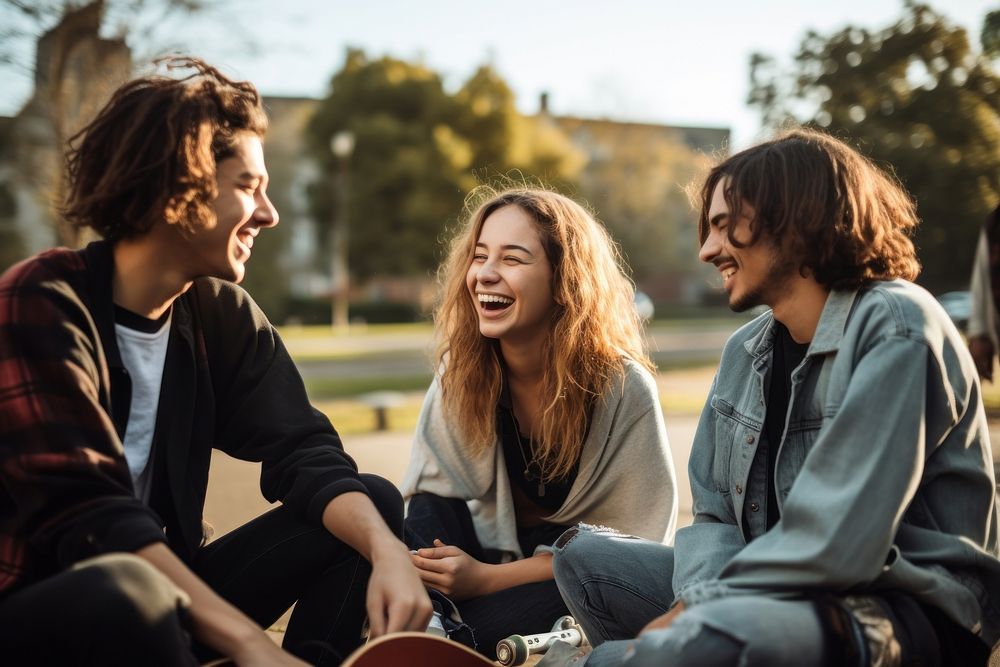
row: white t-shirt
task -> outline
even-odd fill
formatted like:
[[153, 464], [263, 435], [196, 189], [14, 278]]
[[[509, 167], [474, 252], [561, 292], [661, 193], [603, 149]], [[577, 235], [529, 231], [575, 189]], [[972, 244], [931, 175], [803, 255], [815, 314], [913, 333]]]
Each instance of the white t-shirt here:
[[145, 502], [149, 501], [153, 464], [153, 442], [160, 390], [169, 336], [171, 317], [169, 313], [162, 319], [154, 321], [116, 307], [116, 338], [123, 363], [130, 376], [132, 387], [130, 410], [124, 438], [125, 455], [133, 483], [136, 497]]

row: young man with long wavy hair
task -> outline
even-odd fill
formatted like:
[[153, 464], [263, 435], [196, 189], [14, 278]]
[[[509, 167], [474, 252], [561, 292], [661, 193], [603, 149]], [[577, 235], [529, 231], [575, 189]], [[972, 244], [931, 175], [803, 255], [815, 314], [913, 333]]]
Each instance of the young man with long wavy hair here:
[[[0, 278], [0, 648], [4, 664], [186, 665], [210, 656], [225, 655], [238, 665], [336, 664], [359, 643], [366, 608], [373, 634], [426, 627], [431, 607], [402, 542], [402, 502], [397, 490], [382, 478], [359, 474], [328, 420], [309, 405], [303, 383], [277, 333], [239, 283], [259, 234], [278, 223], [278, 216], [267, 195], [268, 179], [261, 142], [268, 123], [254, 86], [232, 80], [199, 60], [174, 58], [170, 66], [195, 70], [188, 77], [147, 76], [121, 86], [98, 116], [70, 142], [67, 219], [104, 237], [81, 250], [53, 249], [14, 266]], [[206, 545], [202, 516], [212, 448], [261, 465], [261, 491], [279, 507]], [[281, 651], [262, 631], [296, 602]]]
[[984, 665], [988, 649], [1000, 636], [1000, 568], [991, 448], [976, 370], [958, 331], [931, 295], [911, 282], [920, 268], [909, 235], [918, 223], [913, 202], [894, 180], [844, 143], [817, 131], [797, 130], [732, 156], [713, 169], [701, 190], [700, 259], [717, 267], [733, 311], [765, 306], [767, 310], [735, 333], [727, 343], [695, 436], [689, 467], [695, 522], [678, 530], [674, 548], [600, 535], [582, 528], [561, 538], [553, 567], [562, 593], [596, 648], [586, 659], [587, 665], [769, 665]]

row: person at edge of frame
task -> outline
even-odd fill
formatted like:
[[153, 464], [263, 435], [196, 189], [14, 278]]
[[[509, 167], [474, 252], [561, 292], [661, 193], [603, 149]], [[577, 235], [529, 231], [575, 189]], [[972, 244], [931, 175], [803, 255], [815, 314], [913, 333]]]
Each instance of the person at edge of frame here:
[[1000, 329], [1000, 311], [998, 311], [997, 298], [1000, 294], [1000, 206], [998, 206], [990, 214], [981, 231], [974, 259], [970, 280], [970, 310], [967, 331], [968, 346], [980, 376], [981, 380], [993, 381], [993, 370], [997, 354]]
[[572, 529], [557, 540], [553, 567], [562, 595], [596, 648], [588, 655], [561, 645], [540, 665], [685, 665], [800, 666], [984, 665], [1000, 634], [1000, 577], [994, 471], [985, 413], [975, 366], [957, 329], [934, 298], [912, 282], [920, 268], [910, 236], [918, 221], [912, 200], [893, 179], [845, 143], [821, 133], [802, 128], [729, 157], [711, 171], [700, 192], [700, 259], [717, 267], [733, 311], [766, 305], [768, 309], [729, 338], [698, 426], [689, 463], [694, 523], [678, 530], [674, 548], [590, 529]]
[[566, 528], [580, 521], [611, 526], [667, 544], [672, 539], [677, 513], [676, 480], [652, 366], [643, 343], [642, 326], [633, 302], [634, 291], [608, 232], [580, 204], [555, 192], [528, 186], [497, 189], [485, 186], [469, 197], [467, 217], [441, 270], [441, 302], [435, 316], [439, 372], [427, 394], [418, 422], [409, 466], [402, 487], [408, 500], [405, 540], [416, 552], [413, 559], [441, 612], [444, 631], [494, 660], [497, 643], [508, 635], [548, 632], [567, 611], [552, 577], [551, 544]]
[[[402, 540], [402, 499], [395, 487], [377, 476], [360, 474], [329, 421], [309, 404], [304, 385], [274, 327], [238, 283], [260, 234], [279, 222], [270, 200], [261, 140], [268, 125], [258, 92], [251, 83], [234, 81], [198, 59], [171, 58], [168, 69], [194, 70], [188, 76], [151, 75], [123, 84], [93, 121], [70, 141], [66, 219], [103, 237], [80, 250], [52, 249], [17, 264], [0, 277], [0, 650], [5, 665], [191, 665], [223, 655], [240, 667], [339, 663], [360, 641], [366, 609], [372, 634], [426, 627], [432, 607]], [[260, 483], [264, 497], [280, 506], [206, 545], [202, 516], [212, 449], [262, 464]], [[281, 649], [263, 631], [296, 603]]]

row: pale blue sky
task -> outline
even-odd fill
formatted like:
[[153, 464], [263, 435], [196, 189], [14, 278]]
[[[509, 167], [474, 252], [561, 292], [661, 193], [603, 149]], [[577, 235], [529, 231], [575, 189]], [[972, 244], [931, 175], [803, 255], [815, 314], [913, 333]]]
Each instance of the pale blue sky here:
[[[228, 11], [214, 11], [165, 26], [160, 41], [176, 43], [235, 74], [254, 81], [265, 94], [321, 96], [331, 76], [342, 64], [346, 47], [357, 46], [375, 56], [387, 54], [407, 59], [418, 59], [442, 73], [449, 88], [457, 87], [480, 64], [489, 60], [513, 87], [522, 111], [535, 112], [541, 91], [550, 92], [550, 109], [555, 113], [675, 124], [731, 127], [735, 148], [752, 142], [760, 129], [757, 115], [746, 107], [749, 55], [761, 50], [789, 62], [807, 28], [826, 34], [849, 23], [875, 29], [885, 27], [902, 13], [902, 0], [725, 0], [705, 1], [647, 0], [508, 0], [488, 3], [471, 0], [354, 0], [244, 0], [228, 3]], [[984, 13], [1000, 7], [996, 0], [936, 0], [930, 4], [967, 30], [976, 42]], [[28, 77], [5, 73], [0, 74], [0, 113], [13, 113], [28, 93]]]

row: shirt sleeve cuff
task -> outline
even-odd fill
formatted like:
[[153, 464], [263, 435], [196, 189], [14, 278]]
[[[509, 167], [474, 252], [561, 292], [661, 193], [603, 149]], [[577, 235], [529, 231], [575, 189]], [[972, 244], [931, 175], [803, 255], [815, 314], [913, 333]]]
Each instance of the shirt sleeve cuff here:
[[306, 518], [310, 523], [321, 524], [323, 513], [328, 505], [335, 497], [348, 492], [359, 492], [369, 496], [367, 488], [361, 480], [356, 478], [341, 479], [323, 486], [313, 495], [306, 509]]

